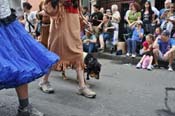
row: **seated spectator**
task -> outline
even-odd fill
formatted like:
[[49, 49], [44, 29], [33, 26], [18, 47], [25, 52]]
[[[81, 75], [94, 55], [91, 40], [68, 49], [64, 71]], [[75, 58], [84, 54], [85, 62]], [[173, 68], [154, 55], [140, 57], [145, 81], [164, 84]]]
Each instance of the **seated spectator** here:
[[135, 26], [134, 25], [137, 21], [141, 19], [140, 5], [136, 2], [135, 1], [132, 5], [131, 3], [131, 7], [130, 5], [131, 9], [127, 15], [129, 15], [125, 17], [125, 19], [127, 23], [127, 32], [131, 38], [132, 33], [132, 29], [133, 27], [131, 26]]
[[155, 38], [151, 36], [154, 36], [152, 34], [149, 34], [146, 36], [146, 40], [144, 41], [142, 45], [143, 47], [140, 51], [140, 55], [144, 55], [145, 53], [149, 52], [152, 47], [152, 45], [155, 39], [153, 39]]
[[110, 17], [108, 15], [104, 15], [103, 17], [103, 21], [102, 22], [98, 27], [101, 31], [101, 33], [99, 37], [100, 46], [99, 50], [102, 51], [104, 50], [104, 43], [107, 39], [108, 40], [112, 39], [114, 30], [115, 28], [112, 24], [111, 20], [110, 22]]
[[155, 38], [152, 34], [148, 34], [146, 37], [145, 43], [144, 41], [143, 44], [143, 53], [141, 54], [145, 54], [143, 56], [137, 65], [136, 68], [140, 69], [141, 68], [145, 69], [152, 70], [153, 55], [152, 51], [153, 49], [153, 43], [155, 39]]
[[161, 23], [165, 20], [165, 16], [166, 17], [164, 13], [165, 13], [166, 10], [170, 8], [171, 0], [166, 0], [164, 3], [164, 9], [163, 7], [160, 11], [160, 23]]
[[165, 17], [166, 17], [164, 21], [162, 22], [161, 27], [162, 30], [167, 30], [171, 33], [173, 29], [174, 24], [173, 26], [174, 23], [175, 25], [175, 14], [174, 9], [174, 5], [173, 2], [170, 6], [170, 10], [167, 9], [164, 13]]
[[161, 33], [162, 31], [160, 27], [158, 27], [155, 29], [154, 36], [155, 38], [159, 37], [160, 39]]
[[128, 46], [127, 50], [127, 54], [125, 55], [129, 56], [132, 55], [133, 58], [137, 56], [136, 55], [137, 44], [140, 44], [141, 43], [144, 36], [144, 31], [142, 27], [142, 23], [143, 25], [142, 21], [138, 21], [135, 23], [136, 27], [134, 26], [133, 30], [132, 37], [127, 39], [127, 48]]
[[173, 60], [174, 60], [175, 44], [175, 40], [171, 38], [170, 37], [170, 33], [166, 30], [164, 31], [163, 31], [160, 38], [156, 38], [155, 42], [153, 46], [154, 50], [153, 51], [155, 62], [155, 67], [158, 67], [158, 59], [161, 60], [165, 61], [169, 61], [168, 69], [169, 71], [173, 71], [172, 66]]
[[83, 44], [83, 48], [84, 52], [86, 52], [91, 53], [95, 51], [95, 46], [97, 41], [96, 37], [93, 33], [92, 31], [85, 29], [85, 33], [86, 33], [82, 38]]

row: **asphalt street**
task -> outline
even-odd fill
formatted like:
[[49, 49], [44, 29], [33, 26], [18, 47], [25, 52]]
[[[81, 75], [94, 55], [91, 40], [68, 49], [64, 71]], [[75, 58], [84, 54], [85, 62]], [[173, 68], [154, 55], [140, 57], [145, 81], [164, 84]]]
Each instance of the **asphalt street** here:
[[[143, 70], [139, 70], [135, 68], [135, 66], [128, 64], [117, 64], [117, 62], [108, 60], [101, 60], [100, 61], [102, 65], [101, 77], [100, 80], [91, 79], [88, 83], [93, 90], [97, 92], [97, 96], [96, 99], [90, 99], [80, 96], [76, 94], [77, 88], [76, 74], [73, 70], [69, 70], [65, 73], [70, 80], [63, 80], [61, 77], [61, 73], [53, 71], [51, 75], [50, 81], [52, 85], [55, 90], [55, 94], [45, 94], [41, 92], [38, 88], [39, 79], [30, 84], [30, 100], [35, 107], [46, 114], [46, 116], [175, 116], [175, 92], [172, 88], [175, 87], [175, 72], [169, 72], [165, 69], [160, 69], [151, 71]], [[17, 110], [18, 104], [16, 94], [12, 88], [8, 90], [0, 90], [0, 116], [15, 116]], [[167, 92], [168, 96], [166, 98], [166, 88], [170, 88]]]

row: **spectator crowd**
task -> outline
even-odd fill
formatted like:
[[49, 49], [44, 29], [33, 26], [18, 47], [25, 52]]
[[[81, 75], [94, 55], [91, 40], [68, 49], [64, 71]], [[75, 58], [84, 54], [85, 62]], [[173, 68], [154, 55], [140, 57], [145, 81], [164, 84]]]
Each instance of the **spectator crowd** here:
[[[130, 3], [127, 11], [126, 12], [124, 17], [121, 17], [117, 4], [113, 4], [110, 9], [105, 9], [97, 4], [93, 5], [93, 13], [90, 13], [88, 7], [85, 6], [81, 8], [82, 16], [80, 16], [81, 32], [81, 36], [83, 47], [84, 52], [92, 53], [95, 52], [103, 52], [108, 48], [112, 54], [114, 51], [117, 55], [121, 55], [126, 53], [126, 57], [130, 57], [135, 58], [137, 55], [142, 57], [140, 61], [136, 67], [151, 70], [155, 67], [158, 67], [158, 60], [169, 61], [168, 70], [173, 72], [172, 65], [174, 60], [175, 48], [175, 25], [174, 27], [175, 21], [175, 5], [169, 0], [165, 0], [164, 4], [164, 8], [160, 10], [153, 6], [149, 0], [144, 3], [143, 8], [136, 2]], [[29, 33], [31, 33], [34, 37], [40, 41], [40, 36], [39, 32], [40, 26], [40, 20], [39, 13], [31, 11], [31, 5], [27, 3], [28, 4], [23, 4], [24, 13], [24, 17], [19, 17], [19, 19]], [[124, 27], [124, 33], [120, 33], [119, 26], [121, 26], [121, 20], [123, 19], [125, 20]], [[124, 42], [127, 46], [122, 46], [122, 50], [120, 44], [121, 42], [119, 38], [119, 33], [122, 35]], [[50, 23], [48, 22], [44, 25], [46, 26]]]

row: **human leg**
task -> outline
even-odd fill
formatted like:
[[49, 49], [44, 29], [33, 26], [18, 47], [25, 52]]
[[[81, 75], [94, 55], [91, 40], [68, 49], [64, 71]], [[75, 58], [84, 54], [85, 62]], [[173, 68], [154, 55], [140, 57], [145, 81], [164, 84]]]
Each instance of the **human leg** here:
[[132, 42], [131, 41], [132, 47], [132, 57], [136, 57], [136, 54], [137, 42], [136, 40], [131, 40]]
[[141, 68], [143, 62], [146, 56], [147, 55], [143, 55], [143, 56], [139, 62], [136, 66], [136, 68], [139, 68], [137, 69]]
[[103, 34], [100, 34], [99, 39], [100, 45], [100, 49], [104, 49], [104, 41]]
[[148, 70], [152, 70], [152, 68], [153, 56], [151, 56], [149, 57], [150, 61], [149, 59], [149, 64], [147, 68]]
[[155, 63], [155, 65], [158, 65], [159, 51], [160, 53], [159, 49], [154, 49], [153, 52], [154, 59]]
[[21, 86], [20, 86], [16, 88], [16, 92], [19, 100], [19, 105], [18, 112], [17, 116], [44, 116], [44, 115], [43, 113], [39, 111], [35, 108], [30, 105], [29, 106], [28, 91], [28, 85], [26, 84]]
[[174, 57], [174, 53], [173, 52], [169, 54], [168, 57], [169, 62], [168, 69], [169, 71], [173, 71], [172, 65], [173, 63]]
[[94, 51], [95, 47], [95, 43], [89, 43], [88, 49], [88, 53], [92, 53]]
[[50, 81], [49, 83], [49, 78], [51, 71], [51, 69], [47, 74], [43, 76], [44, 77], [40, 80], [39, 84], [39, 88], [45, 93], [54, 93], [54, 90], [51, 86]]
[[85, 81], [84, 74], [84, 70], [77, 69], [76, 71], [77, 73], [77, 77], [79, 81], [79, 86], [80, 90], [79, 88], [79, 94], [80, 94], [86, 97], [90, 98], [94, 98], [96, 95], [96, 93], [91, 90], [86, 86]]
[[129, 56], [131, 54], [132, 50], [131, 38], [130, 40], [130, 37], [127, 41], [127, 56]]

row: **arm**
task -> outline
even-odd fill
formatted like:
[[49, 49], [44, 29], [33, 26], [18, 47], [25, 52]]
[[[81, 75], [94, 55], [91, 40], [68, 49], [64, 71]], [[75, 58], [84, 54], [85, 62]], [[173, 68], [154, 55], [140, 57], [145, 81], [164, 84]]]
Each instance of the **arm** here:
[[164, 54], [164, 57], [166, 60], [171, 53], [175, 52], [175, 44], [171, 49]]
[[129, 27], [133, 29], [137, 23], [137, 21], [134, 22], [129, 24]]
[[129, 15], [130, 11], [127, 11], [125, 17], [126, 22], [130, 25], [130, 22], [128, 16], [129, 18]]
[[174, 24], [175, 24], [175, 20], [169, 19], [166, 20], [169, 21], [173, 23]]
[[95, 35], [91, 35], [93, 36], [93, 39], [88, 42], [92, 43], [96, 43], [97, 41], [97, 39]]
[[138, 12], [137, 16], [137, 20], [141, 20], [141, 12]]
[[85, 43], [89, 43], [88, 42], [92, 43], [96, 43], [97, 41], [96, 36], [95, 35], [91, 35], [91, 37], [94, 39], [89, 39], [89, 38], [85, 40]]
[[158, 43], [159, 37], [157, 37], [153, 44], [153, 49], [158, 49], [159, 47]]
[[101, 29], [103, 24], [103, 20], [98, 26], [99, 29]]
[[174, 52], [175, 52], [175, 46], [173, 46], [168, 52], [168, 54]]
[[143, 33], [140, 33], [139, 36], [140, 39], [143, 39], [144, 35]]

